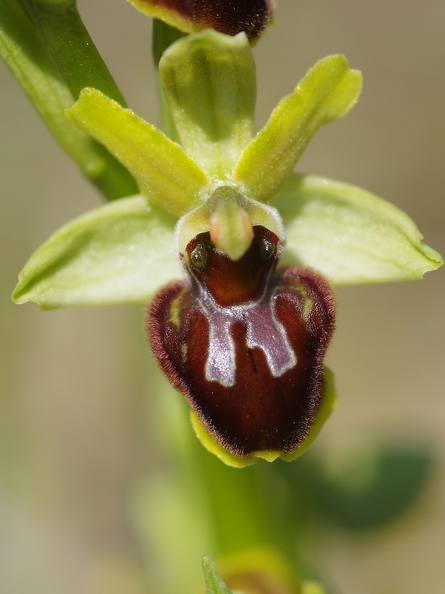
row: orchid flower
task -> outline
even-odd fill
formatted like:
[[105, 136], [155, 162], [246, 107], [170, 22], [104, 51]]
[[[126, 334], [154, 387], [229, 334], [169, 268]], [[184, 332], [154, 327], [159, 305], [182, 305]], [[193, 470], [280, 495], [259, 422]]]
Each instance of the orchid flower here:
[[[75, 219], [56, 231], [31, 257], [23, 269], [13, 296], [17, 303], [33, 301], [46, 308], [124, 303], [145, 303], [153, 299], [146, 323], [155, 355], [170, 381], [186, 395], [192, 407], [192, 423], [203, 444], [228, 464], [244, 467], [258, 459], [295, 458], [313, 441], [336, 402], [331, 374], [323, 368], [323, 360], [334, 326], [334, 298], [329, 285], [415, 279], [443, 264], [440, 255], [425, 244], [415, 224], [400, 210], [365, 190], [321, 177], [293, 173], [294, 166], [317, 128], [346, 114], [356, 102], [361, 89], [361, 75], [340, 55], [327, 56], [312, 67], [292, 92], [281, 100], [262, 129], [254, 136], [253, 129], [256, 85], [254, 59], [245, 33], [229, 36], [209, 29], [177, 40], [163, 53], [159, 66], [161, 85], [180, 142], [176, 142], [98, 90], [87, 87], [67, 114], [74, 124], [108, 149], [132, 174], [141, 194], [116, 200]], [[143, 0], [133, 2], [142, 8]]]

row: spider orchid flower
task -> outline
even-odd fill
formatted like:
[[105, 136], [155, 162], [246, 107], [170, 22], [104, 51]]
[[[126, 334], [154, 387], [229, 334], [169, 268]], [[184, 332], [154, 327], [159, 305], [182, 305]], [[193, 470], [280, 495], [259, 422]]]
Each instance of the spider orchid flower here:
[[87, 87], [67, 115], [85, 132], [104, 145], [135, 177], [141, 194], [119, 199], [77, 218], [58, 230], [34, 253], [22, 271], [13, 297], [17, 303], [36, 301], [42, 308], [150, 302], [146, 323], [151, 346], [167, 378], [186, 395], [192, 410], [192, 424], [204, 445], [231, 466], [246, 466], [259, 458], [291, 460], [308, 448], [336, 403], [332, 376], [322, 363], [334, 326], [334, 299], [329, 283], [359, 283], [415, 279], [443, 263], [439, 254], [424, 244], [420, 232], [404, 213], [378, 197], [350, 185], [315, 176], [293, 174], [294, 165], [318, 127], [348, 113], [361, 91], [361, 73], [350, 69], [344, 56], [332, 55], [319, 61], [288, 96], [284, 97], [261, 130], [253, 136], [253, 120], [256, 88], [255, 67], [249, 42], [244, 33], [232, 36], [208, 30], [178, 40], [164, 52], [159, 67], [161, 84], [177, 133], [177, 142], [97, 90]]

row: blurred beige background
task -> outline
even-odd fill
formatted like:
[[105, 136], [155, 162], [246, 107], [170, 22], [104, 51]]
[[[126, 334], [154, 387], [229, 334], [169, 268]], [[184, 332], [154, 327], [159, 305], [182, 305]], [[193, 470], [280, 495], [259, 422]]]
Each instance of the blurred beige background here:
[[[146, 428], [156, 394], [154, 370], [141, 328], [142, 308], [132, 307], [43, 312], [33, 305], [17, 307], [9, 299], [19, 271], [29, 255], [57, 226], [101, 202], [96, 194], [52, 140], [5, 67], [0, 65], [1, 144], [0, 149], [0, 276], [0, 447], [0, 591], [4, 594], [94, 594], [141, 591], [128, 579], [120, 590], [118, 577], [107, 591], [110, 561], [140, 555], [128, 504], [135, 481], [148, 474], [153, 464]], [[262, 124], [275, 103], [290, 90], [312, 64], [325, 54], [341, 52], [364, 73], [364, 92], [358, 105], [347, 118], [319, 131], [299, 164], [299, 171], [317, 173], [360, 185], [390, 200], [413, 217], [431, 246], [445, 254], [444, 140], [445, 136], [445, 5], [442, 1], [378, 0], [373, 2], [277, 0], [276, 22], [256, 49], [259, 88], [258, 125]], [[444, 593], [445, 509], [444, 270], [413, 283], [342, 288], [338, 291], [338, 328], [328, 359], [336, 374], [340, 401], [317, 446], [331, 448], [345, 441], [379, 436], [424, 442], [434, 447], [438, 465], [433, 479], [408, 519], [357, 541], [334, 530], [317, 548], [318, 565], [345, 594]], [[123, 0], [79, 1], [85, 22], [132, 108], [152, 122], [157, 120], [150, 52], [150, 23]]]

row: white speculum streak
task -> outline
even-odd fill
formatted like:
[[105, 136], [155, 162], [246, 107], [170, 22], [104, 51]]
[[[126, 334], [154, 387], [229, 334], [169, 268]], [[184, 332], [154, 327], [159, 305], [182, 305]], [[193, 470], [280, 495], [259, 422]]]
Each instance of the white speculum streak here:
[[297, 358], [294, 351], [289, 342], [285, 328], [276, 317], [275, 303], [277, 288], [270, 294], [267, 289], [258, 301], [254, 301], [243, 304], [223, 307], [218, 305], [207, 291], [202, 291], [199, 300], [199, 304], [209, 323], [209, 347], [205, 370], [206, 380], [220, 383], [223, 387], [231, 387], [235, 384], [236, 374], [236, 367], [235, 346], [231, 333], [231, 326], [237, 322], [244, 322], [246, 329], [246, 344], [249, 349], [258, 348], [262, 350], [264, 354], [271, 373], [274, 377], [279, 377], [297, 364]]

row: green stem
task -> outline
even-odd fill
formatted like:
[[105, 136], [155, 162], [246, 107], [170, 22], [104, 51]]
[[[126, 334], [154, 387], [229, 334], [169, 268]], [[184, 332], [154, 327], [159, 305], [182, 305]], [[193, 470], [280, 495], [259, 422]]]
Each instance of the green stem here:
[[0, 55], [56, 139], [69, 156], [76, 162], [86, 177], [100, 189], [108, 200], [138, 193], [138, 188], [131, 175], [106, 149], [83, 133], [65, 116], [65, 109], [71, 107], [75, 100], [70, 90], [57, 69], [28, 13], [26, 7], [15, 0], [0, 0]]
[[313, 507], [308, 486], [313, 470], [313, 461], [309, 458], [298, 460], [291, 463], [277, 461], [272, 464], [261, 460], [257, 461], [255, 465], [240, 469], [227, 466], [216, 457], [205, 450], [194, 435], [190, 435], [189, 465], [193, 459], [194, 473], [203, 486], [212, 523], [212, 529], [217, 553], [223, 555], [234, 553], [246, 549], [265, 547], [276, 549], [298, 569], [301, 576], [305, 575], [306, 569], [302, 561], [302, 549], [311, 527], [313, 518]]
[[185, 35], [181, 32], [157, 19], [153, 19], [152, 52], [155, 69], [161, 122], [160, 127], [171, 140], [178, 142], [178, 135], [160, 83], [159, 70], [158, 65], [164, 51], [173, 43], [178, 39]]
[[[310, 530], [313, 518], [313, 506], [308, 485], [312, 466], [307, 453], [304, 456], [290, 463], [278, 460], [271, 466], [268, 484], [269, 494], [269, 499], [274, 499], [273, 505], [276, 512], [274, 524], [281, 550], [298, 565], [300, 572], [302, 571], [302, 549]], [[276, 484], [280, 488], [275, 488]]]
[[270, 545], [273, 530], [270, 521], [271, 517], [268, 512], [265, 494], [263, 470], [261, 463], [242, 469], [237, 469], [227, 466], [213, 455], [207, 452], [196, 439], [194, 456], [197, 463], [208, 500], [217, 552], [222, 555], [232, 553], [246, 549]]

